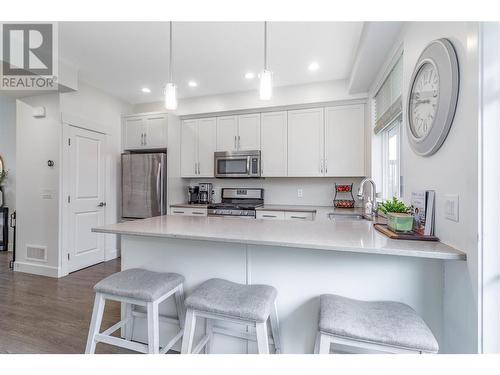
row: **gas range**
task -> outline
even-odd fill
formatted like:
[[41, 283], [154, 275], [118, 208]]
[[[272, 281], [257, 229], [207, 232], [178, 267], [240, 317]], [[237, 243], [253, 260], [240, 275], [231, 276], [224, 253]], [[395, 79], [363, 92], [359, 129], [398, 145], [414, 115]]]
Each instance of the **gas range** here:
[[222, 198], [222, 202], [208, 205], [208, 216], [228, 216], [252, 218], [256, 218], [256, 208], [262, 206], [264, 202], [263, 197], [263, 189], [251, 188], [223, 188], [221, 194]]

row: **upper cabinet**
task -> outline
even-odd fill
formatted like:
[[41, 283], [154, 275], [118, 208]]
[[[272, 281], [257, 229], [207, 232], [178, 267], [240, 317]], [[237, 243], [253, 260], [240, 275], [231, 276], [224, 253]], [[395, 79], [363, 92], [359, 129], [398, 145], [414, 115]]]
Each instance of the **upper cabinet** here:
[[154, 114], [150, 115], [146, 115], [130, 116], [124, 117], [123, 124], [123, 147], [125, 150], [146, 149], [166, 148], [167, 146], [168, 119], [166, 114]]
[[252, 150], [260, 150], [260, 131], [261, 127], [260, 120], [260, 113], [253, 114], [234, 116], [225, 116], [217, 118], [217, 151], [229, 151]]
[[293, 177], [309, 177], [324, 176], [324, 171], [323, 159], [324, 153], [324, 108], [313, 108], [309, 109], [288, 111], [288, 176]]
[[365, 140], [364, 105], [349, 105], [325, 108], [325, 147], [324, 168], [326, 176], [365, 176]]
[[262, 177], [287, 177], [287, 114], [286, 110], [281, 112], [276, 112], [262, 113], [261, 118], [261, 167]]
[[214, 177], [214, 153], [216, 149], [216, 118], [206, 118], [202, 119], [183, 120], [181, 130], [181, 177]]

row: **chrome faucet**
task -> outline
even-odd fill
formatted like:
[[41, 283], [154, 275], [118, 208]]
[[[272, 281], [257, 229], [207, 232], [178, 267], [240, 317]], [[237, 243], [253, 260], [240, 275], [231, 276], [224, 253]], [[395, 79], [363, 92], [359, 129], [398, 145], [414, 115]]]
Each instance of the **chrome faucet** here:
[[358, 190], [358, 194], [357, 194], [359, 198], [363, 198], [364, 188], [364, 187], [367, 182], [371, 184], [371, 192], [370, 197], [372, 205], [372, 209], [371, 216], [375, 218], [378, 214], [378, 206], [376, 200], [376, 186], [374, 181], [370, 178], [364, 178], [361, 182]]

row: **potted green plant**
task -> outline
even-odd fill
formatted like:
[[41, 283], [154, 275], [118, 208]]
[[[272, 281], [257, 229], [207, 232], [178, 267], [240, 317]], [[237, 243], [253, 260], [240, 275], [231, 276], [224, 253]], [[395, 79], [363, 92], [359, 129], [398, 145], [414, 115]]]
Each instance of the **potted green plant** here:
[[385, 214], [387, 218], [389, 228], [396, 232], [412, 232], [413, 226], [413, 216], [411, 213], [411, 207], [408, 206], [403, 202], [399, 200], [394, 196], [392, 200], [388, 200], [383, 203], [379, 206], [379, 210]]

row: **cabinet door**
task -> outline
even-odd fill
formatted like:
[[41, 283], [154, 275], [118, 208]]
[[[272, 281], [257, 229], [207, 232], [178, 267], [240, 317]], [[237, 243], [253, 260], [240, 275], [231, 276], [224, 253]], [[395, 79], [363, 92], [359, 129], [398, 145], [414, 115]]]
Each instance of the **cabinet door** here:
[[255, 114], [242, 115], [238, 116], [238, 134], [237, 145], [238, 150], [261, 150], [261, 113]]
[[324, 129], [324, 112], [323, 108], [314, 108], [311, 109], [288, 111], [288, 176], [297, 177], [302, 177], [323, 176]]
[[237, 116], [226, 116], [222, 117], [217, 117], [217, 131], [216, 135], [217, 139], [216, 144], [217, 151], [233, 151], [237, 149]]
[[130, 118], [124, 118], [124, 149], [136, 149], [144, 147], [144, 119], [141, 117], [134, 117]]
[[181, 177], [197, 177], [198, 146], [198, 120], [183, 120], [181, 127]]
[[261, 161], [262, 177], [283, 177], [287, 176], [287, 112], [282, 112], [261, 113]]
[[214, 153], [216, 149], [216, 118], [207, 118], [198, 120], [198, 137], [197, 135], [198, 143], [198, 177], [214, 177]]
[[164, 115], [158, 115], [156, 116], [146, 116], [144, 121], [145, 129], [145, 144], [146, 148], [167, 148], [167, 117]]
[[325, 175], [342, 177], [361, 176], [365, 176], [365, 134], [364, 111], [364, 105], [355, 105], [331, 107], [325, 109]]

